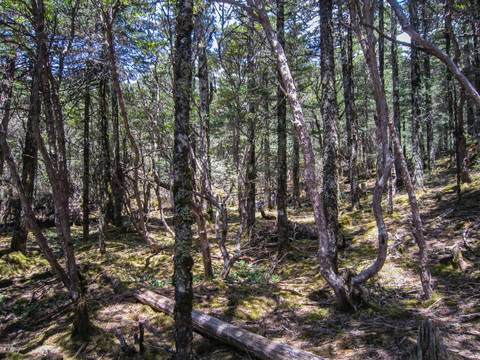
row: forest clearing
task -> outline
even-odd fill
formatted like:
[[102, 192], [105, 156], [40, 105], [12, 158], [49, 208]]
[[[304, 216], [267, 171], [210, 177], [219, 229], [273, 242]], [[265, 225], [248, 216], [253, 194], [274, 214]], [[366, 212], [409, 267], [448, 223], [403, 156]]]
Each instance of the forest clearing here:
[[[445, 346], [455, 359], [477, 359], [480, 355], [480, 272], [479, 201], [480, 171], [472, 172], [473, 181], [464, 190], [461, 204], [456, 201], [455, 189], [450, 184], [454, 175], [443, 163], [434, 173], [426, 175], [426, 192], [418, 194], [430, 249], [430, 267], [435, 286], [433, 299], [427, 301], [422, 298], [416, 263], [418, 256], [408, 224], [408, 207], [404, 193], [395, 197], [393, 214], [385, 218], [391, 235], [388, 261], [373, 282], [363, 285], [364, 302], [355, 313], [343, 313], [335, 309], [331, 293], [318, 271], [317, 240], [299, 238], [294, 240], [290, 252], [279, 258], [275, 247], [274, 220], [262, 220], [258, 214], [259, 236], [256, 243], [245, 243], [244, 254], [225, 281], [218, 278], [221, 267], [219, 250], [215, 243], [211, 243], [216, 278], [211, 282], [204, 282], [199, 251], [195, 251], [194, 280], [194, 308], [208, 314], [256, 333], [330, 359], [406, 359], [415, 345], [420, 322], [427, 317], [440, 329]], [[114, 331], [120, 331], [129, 345], [134, 346], [134, 333], [138, 333], [138, 324], [143, 323], [145, 328], [144, 355], [136, 354], [137, 358], [154, 359], [169, 359], [174, 352], [173, 334], [174, 326], [173, 318], [139, 303], [132, 295], [132, 289], [148, 288], [173, 299], [172, 274], [173, 240], [153, 213], [148, 223], [150, 233], [162, 247], [161, 253], [153, 254], [134, 231], [124, 232], [110, 227], [107, 231], [105, 256], [100, 254], [95, 243], [83, 243], [80, 229], [74, 227], [75, 247], [85, 288], [89, 300], [90, 316], [96, 330], [88, 343], [71, 341], [71, 325], [74, 312], [67, 293], [51, 272], [34, 243], [29, 244], [28, 259], [20, 253], [7, 253], [10, 238], [4, 231], [0, 244], [1, 298], [0, 357], [16, 359], [28, 358], [61, 359], [118, 359], [124, 355]], [[343, 201], [340, 211], [341, 233], [346, 239], [346, 246], [339, 255], [339, 266], [359, 269], [368, 265], [374, 259], [377, 237], [370, 205], [371, 186], [363, 209], [352, 211]], [[249, 355], [195, 334], [193, 346], [197, 359], [252, 359]], [[311, 210], [303, 205], [300, 212], [292, 212], [291, 222], [312, 226]], [[453, 260], [452, 249], [458, 243], [467, 265], [464, 272]], [[113, 278], [120, 280], [123, 288], [116, 294], [112, 285]], [[55, 244], [55, 228], [46, 230]], [[238, 217], [231, 225], [233, 231], [238, 225]], [[193, 248], [199, 248], [198, 239]]]

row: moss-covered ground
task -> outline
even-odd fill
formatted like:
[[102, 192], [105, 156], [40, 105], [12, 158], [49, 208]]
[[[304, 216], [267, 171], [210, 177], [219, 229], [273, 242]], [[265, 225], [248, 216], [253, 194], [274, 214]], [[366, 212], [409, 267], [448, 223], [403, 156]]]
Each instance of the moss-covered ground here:
[[[456, 175], [440, 162], [437, 170], [428, 174], [425, 190], [417, 193], [421, 208], [425, 232], [429, 247], [430, 269], [435, 289], [433, 300], [425, 300], [422, 295], [418, 273], [418, 250], [412, 237], [407, 194], [396, 194], [392, 214], [385, 214], [389, 237], [389, 254], [385, 266], [376, 277], [363, 286], [364, 304], [354, 313], [342, 313], [336, 310], [332, 292], [319, 274], [316, 240], [298, 239], [292, 241], [292, 250], [280, 257], [276, 254], [275, 220], [262, 220], [258, 215], [257, 236], [254, 242], [244, 238], [243, 256], [225, 280], [216, 277], [210, 284], [203, 281], [199, 244], [195, 242], [194, 284], [195, 288], [194, 307], [211, 315], [272, 339], [289, 344], [331, 359], [406, 359], [415, 342], [417, 329], [422, 319], [429, 317], [443, 335], [446, 347], [456, 359], [480, 359], [480, 351], [480, 172], [472, 171], [472, 184], [462, 185], [462, 199], [458, 201], [454, 184]], [[145, 324], [145, 354], [135, 358], [152, 359], [169, 359], [174, 351], [172, 318], [138, 303], [127, 290], [145, 286], [173, 298], [172, 282], [174, 241], [166, 232], [152, 213], [149, 228], [152, 238], [163, 246], [161, 253], [153, 254], [135, 233], [109, 227], [106, 240], [107, 254], [101, 255], [95, 241], [86, 244], [81, 241], [81, 228], [73, 227], [78, 263], [83, 278], [91, 319], [97, 330], [86, 344], [72, 341], [70, 337], [73, 308], [66, 291], [50, 271], [33, 240], [29, 241], [28, 256], [8, 252], [10, 232], [4, 231], [0, 239], [0, 358], [17, 359], [124, 359], [115, 331], [119, 330], [131, 346], [140, 321]], [[339, 267], [358, 271], [375, 261], [377, 233], [371, 207], [371, 198], [374, 182], [371, 178], [367, 183], [367, 193], [360, 210], [350, 210], [346, 184], [340, 212], [341, 234], [345, 239], [345, 247], [339, 252]], [[252, 356], [195, 335], [194, 350], [198, 359], [252, 359]], [[302, 225], [313, 225], [313, 219], [306, 200], [298, 212], [290, 208], [290, 220]], [[222, 259], [210, 224], [211, 248], [216, 275], [221, 272]], [[468, 266], [463, 273], [453, 260], [452, 249], [457, 243]], [[232, 208], [229, 245], [233, 251], [238, 218]], [[53, 229], [44, 229], [59, 258], [61, 254]], [[121, 280], [123, 292], [115, 293], [111, 284], [112, 279]], [[96, 239], [94, 226], [91, 238]]]

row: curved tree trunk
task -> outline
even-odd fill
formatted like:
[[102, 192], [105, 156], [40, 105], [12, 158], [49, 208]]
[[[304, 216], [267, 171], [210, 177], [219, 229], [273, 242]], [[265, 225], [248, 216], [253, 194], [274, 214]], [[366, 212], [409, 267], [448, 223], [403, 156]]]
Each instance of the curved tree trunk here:
[[396, 153], [399, 158], [400, 166], [408, 195], [411, 208], [413, 224], [413, 234], [419, 248], [420, 256], [419, 266], [420, 268], [420, 279], [425, 296], [430, 299], [432, 296], [432, 290], [429, 271], [427, 267], [428, 263], [428, 254], [427, 245], [423, 233], [423, 227], [418, 205], [404, 154], [399, 139], [395, 125], [389, 113], [385, 92], [383, 88], [376, 58], [373, 31], [370, 26], [365, 27], [367, 34], [367, 40], [364, 38], [361, 30], [359, 17], [368, 17], [365, 23], [373, 22], [373, 0], [365, 1], [363, 12], [359, 7], [357, 0], [350, 0], [350, 13], [355, 25], [356, 32], [363, 50], [367, 63], [374, 87], [374, 92], [377, 110], [380, 121], [388, 123], [391, 137]]

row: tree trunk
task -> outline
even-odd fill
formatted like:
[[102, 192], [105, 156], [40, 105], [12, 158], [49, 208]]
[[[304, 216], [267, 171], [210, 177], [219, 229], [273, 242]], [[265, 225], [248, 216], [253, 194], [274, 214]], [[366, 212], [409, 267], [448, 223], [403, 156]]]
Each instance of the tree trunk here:
[[[425, 88], [425, 117], [424, 115], [426, 126], [426, 145], [427, 167], [429, 170], [433, 170], [435, 166], [435, 154], [433, 128], [433, 115], [431, 91], [431, 71], [430, 56], [427, 54], [423, 54], [423, 76]], [[430, 18], [427, 12], [427, 4], [425, 0], [422, 0], [422, 18], [424, 38], [428, 40], [430, 29]]]
[[90, 91], [90, 66], [87, 65], [84, 106], [84, 123], [83, 146], [83, 191], [82, 198], [83, 220], [83, 242], [89, 242], [89, 233], [90, 221], [89, 217], [90, 213], [89, 202], [90, 180], [90, 137], [89, 133], [90, 123], [90, 108], [91, 104]]
[[[360, 206], [358, 168], [358, 150], [357, 129], [358, 125], [356, 116], [353, 80], [353, 50], [352, 31], [350, 26], [348, 26], [345, 34], [340, 37], [342, 44], [341, 48], [342, 68], [343, 83], [345, 110], [346, 125], [349, 169], [350, 195], [350, 199], [353, 209], [358, 209]], [[348, 15], [348, 11], [342, 10], [342, 18], [345, 23], [349, 22]]]
[[[23, 167], [22, 170], [22, 183], [25, 191], [25, 195], [29, 204], [32, 204], [35, 184], [35, 179], [37, 170], [38, 150], [34, 135], [34, 124], [39, 122], [41, 107], [39, 91], [39, 81], [33, 81], [32, 86], [28, 118], [26, 128], [26, 132], [22, 158]], [[27, 222], [21, 210], [21, 205], [19, 202], [16, 211], [16, 218], [10, 247], [12, 251], [20, 251], [26, 255], [28, 233]], [[38, 65], [35, 65], [33, 71], [38, 72]]]
[[[423, 165], [422, 142], [423, 140], [421, 128], [421, 83], [420, 62], [419, 51], [416, 46], [412, 46], [411, 49], [411, 93], [412, 115], [411, 121], [412, 133], [412, 149], [413, 171], [413, 184], [415, 188], [423, 189], [424, 185], [423, 174]], [[418, 4], [417, 0], [409, 0], [410, 20], [411, 25], [416, 31], [419, 27], [418, 14]], [[412, 41], [412, 45], [416, 45], [416, 43]]]
[[[257, 358], [265, 360], [322, 360], [324, 359], [306, 351], [294, 348], [286, 344], [276, 342], [238, 327], [222, 321], [196, 310], [192, 310], [193, 327], [196, 332], [202, 335], [246, 352], [247, 354], [251, 354]], [[158, 311], [173, 315], [175, 306], [174, 302], [165, 297], [148, 290], [144, 290], [134, 293], [135, 298], [142, 303], [147, 305]]]
[[[16, 60], [16, 55], [5, 55], [6, 61], [6, 67], [5, 72], [2, 77], [4, 77], [0, 83], [0, 117], [3, 129], [6, 133], [8, 130], [8, 126], [10, 119], [10, 110], [12, 98], [13, 90], [13, 85], [15, 76]], [[4, 169], [4, 155], [2, 150], [0, 150], [0, 177], [3, 177]]]
[[174, 77], [175, 118], [173, 161], [174, 169], [174, 184], [173, 188], [174, 204], [175, 242], [174, 273], [175, 299], [174, 315], [175, 321], [176, 360], [188, 360], [192, 358], [192, 351], [193, 329], [191, 312], [193, 299], [192, 278], [192, 272], [193, 260], [191, 254], [193, 217], [191, 212], [192, 202], [193, 176], [189, 158], [189, 126], [190, 98], [192, 93], [191, 36], [193, 28], [193, 2], [189, 0], [182, 0], [177, 2]]
[[[401, 145], [401, 131], [400, 122], [401, 118], [400, 113], [400, 101], [399, 78], [398, 56], [398, 52], [397, 43], [393, 40], [391, 43], [391, 53], [392, 75], [392, 93], [393, 101], [392, 105], [393, 109], [393, 121], [397, 132], [399, 137], [399, 141]], [[394, 146], [395, 162], [395, 192], [398, 192], [404, 185], [401, 171], [400, 158], [397, 153], [397, 151]], [[391, 36], [395, 39], [397, 36], [397, 24], [396, 17], [391, 17]]]
[[[278, 144], [277, 161], [277, 195], [276, 199], [277, 205], [277, 229], [279, 249], [280, 253], [287, 251], [289, 247], [288, 218], [287, 217], [287, 138], [286, 115], [286, 103], [285, 96], [281, 88], [277, 88], [277, 140]], [[279, 45], [285, 47], [284, 28], [284, 0], [276, 0], [277, 12], [277, 33]], [[277, 75], [279, 83], [281, 84], [283, 76], [280, 68]]]
[[99, 183], [99, 200], [100, 204], [98, 222], [98, 238], [100, 253], [104, 254], [106, 250], [105, 239], [107, 220], [107, 209], [108, 197], [107, 193], [108, 189], [108, 182], [107, 180], [110, 167], [105, 165], [109, 162], [108, 128], [107, 111], [107, 100], [106, 98], [107, 94], [106, 90], [107, 86], [107, 82], [105, 74], [99, 79], [99, 104], [100, 128], [99, 135], [100, 157], [99, 170], [100, 174]]
[[122, 212], [124, 204], [124, 198], [123, 194], [124, 180], [123, 171], [120, 160], [120, 139], [119, 128], [118, 105], [117, 97], [114, 86], [112, 86], [111, 94], [112, 104], [112, 116], [113, 138], [113, 169], [114, 175], [111, 184], [114, 201], [113, 210], [113, 218], [115, 226], [119, 227], [123, 227]]
[[319, 2], [320, 14], [320, 31], [321, 67], [322, 97], [321, 110], [323, 121], [324, 143], [323, 193], [323, 202], [329, 241], [329, 253], [335, 268], [337, 259], [338, 244], [338, 171], [337, 167], [338, 155], [338, 140], [337, 125], [338, 121], [337, 106], [335, 84], [335, 71], [333, 40], [333, 23], [332, 19], [333, 5], [332, 0], [323, 0]]
[[255, 234], [255, 222], [256, 204], [255, 200], [256, 196], [256, 180], [257, 174], [256, 169], [255, 146], [255, 125], [256, 121], [255, 114], [255, 100], [254, 93], [256, 85], [256, 81], [254, 73], [255, 68], [254, 55], [254, 25], [252, 19], [248, 25], [248, 31], [249, 35], [247, 41], [248, 91], [248, 128], [247, 135], [249, 146], [246, 176], [247, 198], [246, 208], [247, 218], [247, 231], [250, 239], [253, 239]]
[[198, 152], [198, 156], [200, 160], [200, 191], [202, 195], [200, 202], [199, 207], [194, 210], [196, 216], [203, 261], [204, 266], [205, 280], [209, 281], [213, 279], [213, 269], [211, 259], [209, 240], [207, 235], [205, 214], [209, 208], [208, 203], [204, 200], [204, 196], [211, 191], [210, 177], [209, 138], [210, 117], [209, 108], [209, 80], [207, 56], [207, 52], [205, 19], [207, 9], [204, 9], [198, 16], [195, 30], [198, 43], [198, 67], [199, 89], [199, 97], [200, 141]]

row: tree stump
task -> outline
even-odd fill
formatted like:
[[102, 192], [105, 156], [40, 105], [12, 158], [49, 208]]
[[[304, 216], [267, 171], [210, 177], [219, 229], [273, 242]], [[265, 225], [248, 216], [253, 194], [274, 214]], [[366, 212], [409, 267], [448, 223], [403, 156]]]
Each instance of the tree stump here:
[[428, 318], [424, 321], [423, 321], [418, 331], [418, 336], [417, 345], [412, 352], [410, 356], [410, 360], [450, 360], [451, 358], [445, 348], [442, 341], [439, 330], [433, 325], [431, 323]]

